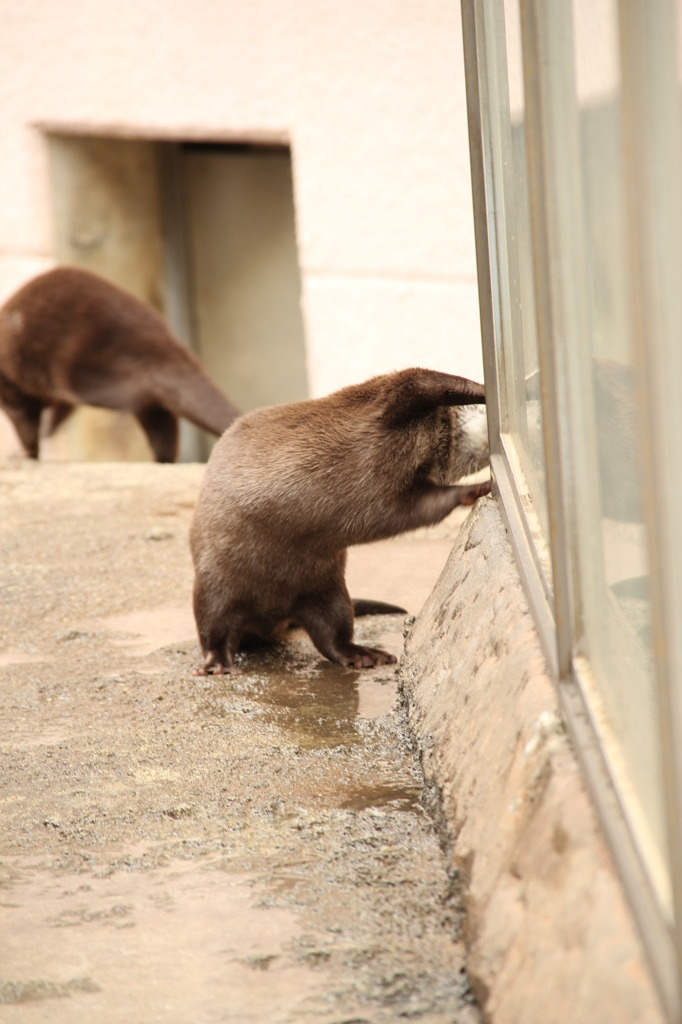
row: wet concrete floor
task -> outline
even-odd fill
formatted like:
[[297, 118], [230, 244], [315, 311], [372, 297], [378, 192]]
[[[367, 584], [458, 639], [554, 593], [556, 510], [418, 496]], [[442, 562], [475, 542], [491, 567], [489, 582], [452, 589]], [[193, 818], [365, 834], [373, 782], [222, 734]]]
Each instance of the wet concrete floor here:
[[[202, 469], [196, 466], [30, 464], [18, 461], [0, 465], [0, 1022], [40, 1022], [310, 1022], [332, 1024], [407, 1020], [475, 1024], [458, 933], [458, 910], [433, 825], [423, 806], [421, 776], [411, 748], [393, 666], [359, 673], [330, 665], [298, 630], [281, 647], [244, 656], [238, 676], [194, 678], [199, 658], [190, 606], [191, 576], [186, 533]], [[432, 586], [452, 543], [447, 529], [353, 551], [349, 575], [351, 593], [396, 602], [415, 614]], [[400, 654], [403, 616], [361, 619], [357, 633]]]

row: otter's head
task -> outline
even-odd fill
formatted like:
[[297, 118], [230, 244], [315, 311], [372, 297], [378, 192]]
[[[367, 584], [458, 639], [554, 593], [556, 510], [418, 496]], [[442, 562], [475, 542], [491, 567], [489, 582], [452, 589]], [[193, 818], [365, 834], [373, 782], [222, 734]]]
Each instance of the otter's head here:
[[489, 462], [489, 452], [487, 418], [485, 404], [450, 407], [452, 425], [449, 476], [452, 483], [487, 466]]

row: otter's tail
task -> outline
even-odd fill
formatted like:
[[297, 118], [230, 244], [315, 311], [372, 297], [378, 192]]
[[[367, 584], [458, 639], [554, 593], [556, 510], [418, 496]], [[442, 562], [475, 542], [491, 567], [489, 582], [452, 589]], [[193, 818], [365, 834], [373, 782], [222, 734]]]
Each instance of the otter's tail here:
[[205, 373], [197, 360], [185, 350], [186, 362], [181, 371], [170, 381], [166, 381], [164, 390], [168, 393], [168, 405], [177, 415], [190, 421], [200, 428], [218, 436], [223, 433], [232, 422], [241, 415], [240, 411], [227, 396]]
[[353, 599], [353, 607], [355, 616], [358, 617], [369, 615], [394, 614], [401, 614], [406, 615], [407, 611], [403, 608], [395, 605], [369, 599]]

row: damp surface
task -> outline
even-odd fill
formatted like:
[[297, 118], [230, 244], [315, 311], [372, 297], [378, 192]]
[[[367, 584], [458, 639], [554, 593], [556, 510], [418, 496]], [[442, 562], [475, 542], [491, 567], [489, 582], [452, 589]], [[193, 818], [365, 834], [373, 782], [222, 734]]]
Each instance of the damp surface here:
[[[11, 1022], [237, 1022], [392, 1022], [402, 1019], [448, 1024], [473, 1024], [478, 1018], [469, 996], [458, 932], [458, 914], [436, 835], [423, 807], [420, 771], [412, 752], [397, 690], [395, 665], [358, 673], [326, 663], [301, 631], [292, 630], [283, 644], [239, 656], [239, 672], [225, 677], [193, 677], [199, 658], [191, 612], [191, 570], [186, 536], [201, 467], [15, 465], [0, 469], [0, 610], [4, 627], [0, 655], [0, 1020]], [[434, 581], [442, 563], [442, 537], [432, 549], [426, 541], [364, 548], [361, 562], [371, 584], [373, 563], [406, 581], [405, 594], [367, 589], [363, 595], [410, 605], [409, 566], [414, 557], [422, 577], [431, 552]], [[356, 630], [363, 640], [401, 654], [402, 616], [361, 619]]]
[[[304, 965], [290, 962], [289, 952], [298, 934], [296, 914], [286, 907], [258, 907], [258, 875], [223, 870], [215, 857], [166, 863], [149, 872], [119, 871], [81, 878], [24, 869], [13, 889], [11, 901], [3, 901], [3, 916], [13, 924], [10, 943], [2, 950], [3, 977], [17, 979], [0, 984], [0, 1015], [3, 1019], [64, 1021], [87, 1020], [127, 1021], [164, 1019], [164, 1014], [175, 1020], [221, 1020], [229, 1009], [233, 1020], [267, 1020], [270, 1009], [316, 994], [317, 979]], [[263, 974], [254, 985], [254, 971]], [[22, 1010], [10, 1015], [9, 1006]]]

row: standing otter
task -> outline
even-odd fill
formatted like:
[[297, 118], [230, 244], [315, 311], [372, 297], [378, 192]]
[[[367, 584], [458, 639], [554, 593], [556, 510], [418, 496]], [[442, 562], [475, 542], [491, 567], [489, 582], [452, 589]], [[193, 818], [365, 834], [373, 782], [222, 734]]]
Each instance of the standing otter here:
[[256, 410], [238, 419], [216, 444], [208, 464], [189, 538], [195, 567], [194, 611], [205, 662], [200, 674], [231, 672], [236, 651], [249, 635], [272, 639], [291, 621], [304, 627], [318, 650], [331, 661], [358, 668], [394, 662], [392, 654], [353, 644], [353, 608], [344, 579], [347, 546], [387, 538], [420, 526], [438, 523], [459, 504], [469, 504], [490, 491], [490, 482], [473, 485], [450, 484], [489, 462], [483, 386], [461, 377], [415, 368], [377, 377], [318, 399]]
[[186, 418], [213, 434], [221, 434], [240, 412], [208, 378], [191, 352], [174, 337], [161, 317], [142, 301], [95, 274], [74, 267], [60, 267], [33, 278], [8, 299], [0, 311], [0, 406], [6, 411], [28, 456], [38, 458], [40, 421], [43, 410], [51, 410], [50, 435], [81, 404], [133, 412], [147, 436], [157, 462], [174, 462], [177, 455], [178, 417]]

